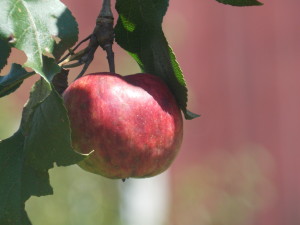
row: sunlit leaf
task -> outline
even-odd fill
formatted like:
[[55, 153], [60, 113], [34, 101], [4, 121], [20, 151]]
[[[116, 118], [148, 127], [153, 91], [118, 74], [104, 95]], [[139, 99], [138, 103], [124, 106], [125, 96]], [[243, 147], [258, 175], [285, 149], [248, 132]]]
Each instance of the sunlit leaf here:
[[1, 0], [0, 27], [0, 37], [9, 41], [11, 45], [25, 52], [27, 59], [25, 66], [32, 68], [37, 73], [44, 77], [47, 81], [51, 81], [54, 75], [59, 72], [59, 68], [54, 58], [57, 58], [68, 48], [72, 46], [77, 40], [78, 28], [75, 20], [68, 9], [58, 0], [45, 0], [41, 1], [23, 0]]

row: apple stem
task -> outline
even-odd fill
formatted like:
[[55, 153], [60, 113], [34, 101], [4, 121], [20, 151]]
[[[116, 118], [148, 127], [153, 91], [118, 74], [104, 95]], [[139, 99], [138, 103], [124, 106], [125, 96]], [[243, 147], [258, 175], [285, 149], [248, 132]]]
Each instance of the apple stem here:
[[109, 68], [110, 72], [115, 73], [115, 68], [114, 57], [114, 53], [112, 49], [112, 45], [108, 45], [103, 48], [106, 50], [107, 54], [107, 59], [109, 64]]

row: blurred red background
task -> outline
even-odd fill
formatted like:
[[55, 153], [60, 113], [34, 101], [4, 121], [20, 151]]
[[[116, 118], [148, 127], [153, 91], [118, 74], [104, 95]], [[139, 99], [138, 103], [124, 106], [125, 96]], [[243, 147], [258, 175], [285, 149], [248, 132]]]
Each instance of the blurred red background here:
[[[171, 0], [169, 8], [163, 24], [164, 30], [182, 68], [189, 88], [189, 110], [202, 115], [193, 121], [185, 121], [185, 134], [182, 150], [171, 168], [172, 204], [170, 215], [170, 224], [187, 225], [220, 224], [279, 225], [300, 225], [300, 180], [297, 172], [300, 168], [298, 161], [300, 157], [300, 104], [299, 100], [300, 92], [299, 84], [300, 58], [300, 2], [291, 0], [283, 1], [278, 0], [264, 1], [264, 6], [239, 8], [220, 4], [213, 0], [191, 1]], [[70, 9], [77, 20], [80, 32], [79, 39], [83, 39], [92, 32], [101, 4], [95, 0], [87, 1], [83, 4], [80, 0], [65, 0], [64, 2]], [[0, 100], [0, 104], [10, 101], [14, 104], [12, 108], [19, 120], [22, 106], [28, 97], [29, 88], [36, 77], [27, 81], [14, 95]], [[138, 67], [126, 53], [115, 44], [117, 72], [124, 75], [139, 72]], [[97, 50], [97, 55], [88, 72], [108, 70], [103, 52]], [[79, 72], [79, 68], [73, 71], [73, 77]]]

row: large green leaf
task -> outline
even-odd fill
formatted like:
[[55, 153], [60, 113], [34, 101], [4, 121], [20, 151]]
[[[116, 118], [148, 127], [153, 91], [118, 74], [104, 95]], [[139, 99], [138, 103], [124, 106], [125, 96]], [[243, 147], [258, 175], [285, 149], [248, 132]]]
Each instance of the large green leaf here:
[[7, 58], [9, 57], [11, 50], [10, 46], [8, 45], [7, 41], [5, 41], [0, 38], [0, 72], [7, 63]]
[[142, 71], [156, 75], [162, 78], [170, 88], [176, 98], [179, 105], [185, 115], [185, 119], [192, 119], [198, 116], [198, 115], [191, 113], [187, 110], [187, 87], [181, 70], [173, 52], [169, 46], [162, 30], [162, 22], [168, 6], [168, 0], [145, 0], [141, 1], [137, 0], [116, 0], [116, 8], [119, 14], [118, 22], [115, 28], [116, 42], [123, 48], [128, 51], [130, 55], [134, 58], [141, 67]]
[[0, 97], [6, 96], [7, 95], [15, 91], [23, 82], [23, 80], [30, 76], [34, 74], [34, 73], [27, 72], [21, 65], [13, 63], [10, 71], [6, 76], [0, 76]]
[[77, 40], [78, 28], [75, 20], [68, 9], [58, 0], [45, 0], [41, 1], [37, 0], [1, 0], [0, 27], [0, 37], [8, 40], [11, 45], [25, 52], [27, 59], [25, 66], [30, 67], [37, 73], [44, 77], [47, 81], [51, 81], [54, 75], [59, 72], [59, 68], [55, 61], [66, 49], [71, 47]]
[[0, 142], [0, 224], [26, 225], [30, 223], [24, 209], [26, 200], [31, 196], [41, 196], [51, 194], [53, 191], [50, 185], [48, 171], [55, 163], [59, 166], [65, 166], [77, 163], [86, 157], [74, 152], [71, 146], [71, 137], [67, 113], [61, 98], [54, 90], [49, 88], [49, 86], [45, 80], [41, 79], [35, 85], [30, 95], [30, 99], [24, 108], [22, 118], [20, 129], [12, 137]]
[[235, 6], [254, 6], [263, 5], [262, 3], [256, 0], [215, 0], [221, 3], [230, 5]]
[[[33, 103], [29, 102], [28, 106], [25, 106], [21, 128], [26, 136], [24, 150], [29, 153], [27, 158], [35, 168], [52, 168], [54, 162], [59, 166], [66, 166], [77, 163], [85, 157], [73, 151], [71, 144], [70, 125], [66, 110], [62, 99], [54, 89], [50, 93], [44, 101], [36, 106], [35, 104], [42, 99], [45, 92], [46, 87], [44, 79], [37, 82], [36, 89], [38, 93], [32, 92], [31, 98], [34, 99]], [[42, 92], [42, 95], [38, 94]], [[30, 122], [28, 126], [28, 121]]]
[[[23, 183], [27, 177], [31, 177], [33, 175], [28, 170], [24, 169], [24, 153], [23, 155], [24, 137], [19, 131], [10, 138], [0, 142], [0, 224], [17, 225], [26, 225], [30, 223], [25, 211], [25, 202], [28, 198], [28, 193], [26, 193], [27, 190], [23, 188]], [[31, 192], [30, 195], [36, 195], [36, 193]], [[46, 191], [49, 193], [50, 189]]]

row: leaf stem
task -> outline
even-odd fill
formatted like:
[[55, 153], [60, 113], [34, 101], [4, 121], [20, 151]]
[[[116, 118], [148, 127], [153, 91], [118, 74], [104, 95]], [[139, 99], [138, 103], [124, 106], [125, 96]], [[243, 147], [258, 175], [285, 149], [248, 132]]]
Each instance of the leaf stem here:
[[58, 63], [60, 64], [61, 63], [71, 56], [72, 55], [73, 55], [76, 49], [83, 43], [89, 40], [91, 36], [90, 34], [89, 36], [84, 39], [77, 44], [73, 49], [69, 49], [69, 53], [64, 56], [64, 57], [60, 59]]
[[104, 47], [104, 48], [107, 53], [107, 58], [109, 65], [110, 72], [115, 73], [115, 68], [114, 57], [114, 53], [112, 49], [112, 45], [107, 45], [105, 46]]

